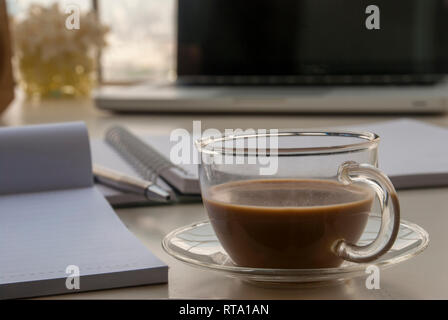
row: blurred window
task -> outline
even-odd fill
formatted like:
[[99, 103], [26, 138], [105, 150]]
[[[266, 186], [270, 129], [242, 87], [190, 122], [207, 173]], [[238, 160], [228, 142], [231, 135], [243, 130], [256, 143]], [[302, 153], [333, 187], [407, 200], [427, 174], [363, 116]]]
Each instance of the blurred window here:
[[28, 8], [32, 4], [40, 4], [46, 6], [48, 6], [54, 3], [59, 3], [62, 9], [65, 6], [73, 4], [79, 5], [82, 10], [90, 10], [92, 7], [92, 0], [6, 0], [8, 11], [9, 14], [15, 18], [22, 19], [26, 13]]
[[23, 18], [29, 6], [34, 3], [49, 5], [58, 2], [62, 9], [65, 5], [78, 4], [82, 10], [91, 10], [96, 5], [99, 9], [99, 16], [102, 23], [108, 25], [111, 30], [106, 38], [108, 45], [101, 54], [102, 78], [104, 82], [131, 82], [143, 80], [166, 80], [171, 78], [174, 73], [174, 0], [52, 0], [7, 0], [9, 14], [16, 19]]
[[110, 34], [107, 38], [108, 46], [103, 50], [102, 59], [103, 81], [108, 82], [142, 80], [165, 80], [170, 78], [173, 73], [174, 58], [173, 54], [174, 42], [174, 0], [103, 0], [99, 2], [100, 20], [111, 28]]

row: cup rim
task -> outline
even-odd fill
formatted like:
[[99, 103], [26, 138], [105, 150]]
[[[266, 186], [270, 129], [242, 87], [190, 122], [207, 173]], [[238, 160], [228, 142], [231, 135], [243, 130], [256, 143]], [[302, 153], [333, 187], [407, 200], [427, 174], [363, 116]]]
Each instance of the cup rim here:
[[195, 146], [200, 153], [212, 155], [254, 156], [259, 154], [256, 149], [230, 147], [216, 147], [210, 148], [210, 145], [214, 143], [240, 139], [277, 136], [281, 137], [288, 136], [296, 136], [335, 137], [356, 138], [364, 141], [353, 143], [329, 146], [309, 147], [299, 147], [271, 149], [263, 149], [262, 156], [289, 156], [312, 155], [323, 155], [336, 154], [361, 151], [377, 147], [380, 140], [379, 135], [368, 131], [360, 132], [341, 130], [316, 130], [294, 129], [281, 129], [274, 132], [267, 130], [266, 133], [224, 135], [217, 137], [205, 137], [195, 141]]

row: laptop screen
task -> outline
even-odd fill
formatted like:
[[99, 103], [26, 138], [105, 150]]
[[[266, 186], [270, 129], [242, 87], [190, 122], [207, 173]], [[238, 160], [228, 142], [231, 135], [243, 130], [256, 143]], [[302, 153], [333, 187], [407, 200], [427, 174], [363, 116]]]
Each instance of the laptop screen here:
[[282, 77], [317, 75], [417, 75], [446, 73], [448, 69], [448, 0], [377, 0], [373, 1], [359, 0], [211, 0], [178, 0], [177, 69], [179, 79], [219, 78], [224, 79], [229, 76], [241, 76], [243, 80], [253, 76], [266, 77], [273, 76]]

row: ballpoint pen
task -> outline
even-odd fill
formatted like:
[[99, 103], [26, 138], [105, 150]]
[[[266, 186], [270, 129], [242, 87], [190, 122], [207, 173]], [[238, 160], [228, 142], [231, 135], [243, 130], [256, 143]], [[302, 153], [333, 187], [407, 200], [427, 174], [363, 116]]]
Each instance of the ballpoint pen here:
[[129, 176], [125, 174], [94, 164], [93, 167], [93, 173], [95, 181], [101, 184], [126, 192], [143, 195], [149, 200], [165, 202], [172, 200], [171, 194], [167, 191], [158, 186], [153, 182]]

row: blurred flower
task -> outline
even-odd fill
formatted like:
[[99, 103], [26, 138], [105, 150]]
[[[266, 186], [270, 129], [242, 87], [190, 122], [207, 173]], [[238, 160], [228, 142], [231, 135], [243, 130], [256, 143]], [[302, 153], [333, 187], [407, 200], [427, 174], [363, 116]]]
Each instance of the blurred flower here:
[[85, 12], [80, 14], [80, 29], [68, 30], [65, 26], [65, 21], [69, 15], [60, 10], [60, 6], [56, 3], [48, 7], [36, 4], [30, 5], [25, 20], [14, 23], [14, 32], [15, 50], [19, 63], [19, 67], [24, 87], [28, 94], [36, 93], [42, 96], [50, 95], [59, 89], [71, 87], [71, 91], [84, 95], [88, 94], [92, 85], [92, 72], [94, 68], [94, 53], [105, 45], [105, 34], [109, 31], [108, 27], [100, 24], [93, 12]]

